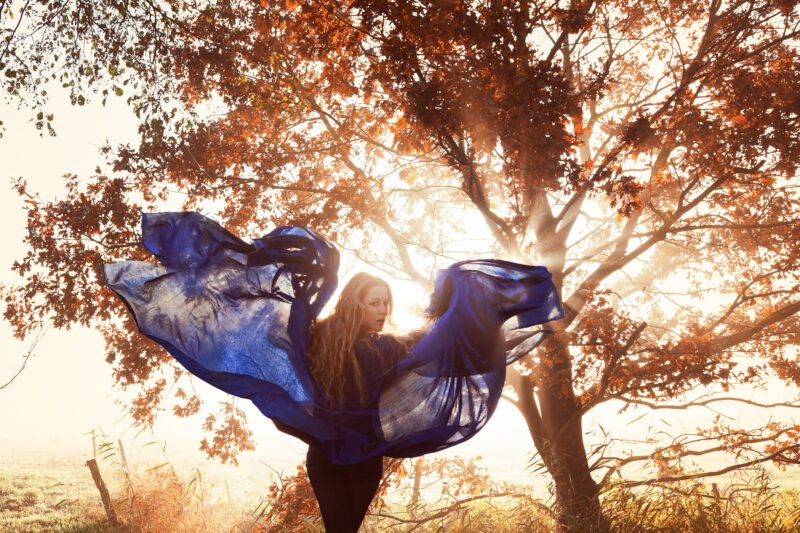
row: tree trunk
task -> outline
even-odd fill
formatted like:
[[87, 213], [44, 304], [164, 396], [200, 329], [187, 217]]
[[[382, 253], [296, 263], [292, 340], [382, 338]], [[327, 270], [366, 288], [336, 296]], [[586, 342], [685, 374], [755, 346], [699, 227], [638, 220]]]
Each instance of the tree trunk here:
[[608, 523], [603, 515], [599, 500], [599, 488], [591, 477], [583, 440], [582, 421], [572, 387], [569, 360], [559, 343], [549, 339], [543, 351], [560, 355], [550, 357], [552, 367], [545, 361], [537, 373], [537, 389], [538, 407], [534, 397], [534, 382], [531, 377], [519, 376], [511, 382], [519, 398], [519, 408], [525, 418], [535, 446], [554, 481], [556, 494], [556, 509], [559, 531], [567, 533], [603, 532], [608, 531]]
[[410, 514], [412, 519], [415, 519], [419, 507], [420, 489], [422, 474], [425, 465], [424, 458], [420, 457], [414, 462], [414, 478], [411, 501], [409, 505]]
[[550, 438], [550, 452], [553, 458], [551, 474], [553, 474], [556, 490], [556, 500], [560, 530], [573, 532], [607, 531], [608, 527], [601, 510], [599, 500], [599, 489], [591, 476], [583, 440], [582, 422], [574, 397], [564, 398], [559, 395], [559, 387], [553, 387], [548, 384], [541, 388], [538, 394], [544, 428]]

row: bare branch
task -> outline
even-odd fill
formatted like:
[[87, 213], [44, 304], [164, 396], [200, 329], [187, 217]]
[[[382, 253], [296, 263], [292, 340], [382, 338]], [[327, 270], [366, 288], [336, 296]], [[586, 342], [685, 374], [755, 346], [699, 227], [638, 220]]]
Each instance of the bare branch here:
[[621, 481], [614, 484], [624, 487], [634, 487], [659, 483], [683, 481], [717, 476], [774, 460], [779, 458], [785, 461], [796, 462], [783, 455], [788, 452], [800, 450], [800, 444], [794, 444], [783, 447], [776, 451], [765, 456], [749, 461], [741, 463], [737, 463], [721, 469], [705, 471], [693, 474], [689, 474], [672, 476], [662, 476], [654, 479], [631, 481]]
[[693, 407], [704, 407], [713, 403], [724, 402], [736, 402], [759, 408], [777, 408], [781, 407], [790, 408], [800, 408], [800, 402], [784, 402], [764, 403], [742, 398], [726, 396], [722, 397], [716, 397], [705, 400], [692, 400], [684, 403], [676, 404], [660, 404], [622, 395], [614, 395], [607, 398], [610, 399], [617, 399], [632, 404], [640, 405], [652, 409], [684, 410]]
[[42, 326], [37, 333], [31, 345], [26, 353], [23, 357], [23, 361], [20, 367], [14, 375], [5, 383], [0, 386], [0, 391], [10, 386], [13, 381], [22, 373], [30, 357], [34, 356], [33, 351], [46, 332], [50, 328]]

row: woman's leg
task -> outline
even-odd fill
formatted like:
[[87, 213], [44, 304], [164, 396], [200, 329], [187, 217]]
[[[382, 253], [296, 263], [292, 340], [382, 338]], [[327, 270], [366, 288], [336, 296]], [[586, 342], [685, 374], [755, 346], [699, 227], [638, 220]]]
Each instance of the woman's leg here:
[[351, 510], [356, 532], [358, 530], [367, 512], [371, 502], [380, 484], [383, 472], [382, 457], [380, 456], [354, 466], [348, 473], [348, 480]]
[[348, 471], [340, 465], [330, 463], [321, 452], [309, 448], [306, 465], [309, 478], [320, 508], [326, 533], [355, 533], [359, 527], [354, 522], [348, 479]]

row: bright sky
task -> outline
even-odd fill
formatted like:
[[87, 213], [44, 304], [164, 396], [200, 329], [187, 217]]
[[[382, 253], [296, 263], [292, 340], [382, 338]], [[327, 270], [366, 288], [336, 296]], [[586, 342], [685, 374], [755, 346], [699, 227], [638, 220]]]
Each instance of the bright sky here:
[[[154, 438], [149, 433], [138, 436], [125, 412], [132, 395], [114, 387], [110, 365], [106, 363], [102, 338], [98, 332], [77, 327], [69, 331], [48, 330], [25, 369], [9, 389], [0, 392], [0, 465], [24, 462], [42, 463], [49, 459], [84, 460], [91, 454], [90, 430], [103, 431], [113, 440], [122, 439], [130, 462], [158, 461], [164, 457], [157, 446], [143, 446]], [[0, 218], [3, 255], [0, 261], [0, 283], [13, 286], [17, 281], [10, 264], [24, 255], [25, 214], [20, 199], [11, 189], [10, 179], [21, 176], [45, 199], [62, 198], [63, 192], [61, 176], [66, 172], [88, 177], [99, 161], [98, 148], [108, 140], [113, 144], [136, 141], [136, 121], [121, 99], [110, 99], [105, 109], [97, 103], [81, 107], [70, 107], [67, 96], [56, 87], [51, 90], [58, 137], [40, 137], [30, 118], [33, 113], [0, 103], [0, 115], [6, 126], [5, 138], [0, 139], [0, 157], [4, 190], [0, 198]], [[238, 401], [249, 417], [257, 448], [242, 457], [242, 468], [217, 465], [198, 450], [202, 419], [225, 395], [196, 379], [197, 390], [206, 401], [202, 415], [180, 420], [167, 411], [161, 414], [153, 433], [162, 442], [166, 442], [168, 458], [179, 465], [200, 466], [231, 480], [241, 489], [262, 487], [270, 474], [264, 463], [290, 474], [304, 458], [307, 445], [278, 431], [248, 402]], [[533, 477], [524, 470], [534, 449], [521, 415], [504, 400], [486, 428], [470, 441], [435, 455], [480, 456], [494, 479], [536, 484], [544, 492], [547, 479]], [[658, 412], [633, 423], [643, 412], [634, 410], [618, 416], [613, 405], [600, 406], [586, 417], [587, 445], [601, 441], [601, 430], [625, 437], [644, 438], [651, 427], [677, 433], [681, 427], [694, 428], [713, 416], [705, 410], [670, 417], [669, 426], [659, 422], [670, 413]], [[0, 320], [0, 383], [4, 383], [17, 370], [32, 339], [14, 340], [6, 323]], [[392, 282], [397, 301], [398, 318], [408, 314], [426, 296], [415, 286]], [[762, 420], [770, 413], [741, 411], [742, 420]], [[355, 267], [351, 257], [344, 257], [343, 273]]]

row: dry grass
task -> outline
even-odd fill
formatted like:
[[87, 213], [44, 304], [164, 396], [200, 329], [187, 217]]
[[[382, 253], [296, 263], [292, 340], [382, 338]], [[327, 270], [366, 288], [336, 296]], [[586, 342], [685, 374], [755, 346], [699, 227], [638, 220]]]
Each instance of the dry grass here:
[[79, 533], [160, 533], [250, 532], [256, 517], [248, 506], [229, 499], [211, 498], [213, 484], [205, 480], [200, 470], [195, 470], [189, 477], [181, 478], [168, 462], [140, 473], [131, 472], [126, 476], [122, 470], [107, 461], [99, 461], [101, 474], [110, 492], [118, 523], [116, 527], [110, 524], [89, 471], [85, 465], [63, 465], [10, 470], [0, 473], [0, 532], [19, 533], [42, 532]]
[[[47, 469], [45, 473], [0, 473], [0, 531], [21, 533], [47, 531], [74, 533], [221, 532], [284, 531], [281, 524], [265, 520], [274, 502], [269, 501], [267, 486], [260, 506], [246, 505], [231, 499], [211, 497], [213, 487], [197, 469], [190, 476], [180, 477], [168, 462], [140, 473], [124, 474], [121, 468], [101, 462], [101, 471], [111, 491], [114, 507], [122, 526], [115, 528], [109, 525], [87, 468], [83, 465], [70, 469]], [[611, 486], [603, 494], [603, 506], [615, 532], [650, 532], [743, 533], [800, 531], [800, 493], [795, 490], [781, 490], [773, 486], [768, 475], [761, 470], [740, 475], [735, 483], [716, 490], [712, 485], [699, 482], [633, 489]], [[487, 498], [481, 494], [469, 493], [411, 506], [404, 496], [405, 487], [400, 483], [393, 486], [382, 506], [372, 507], [361, 533], [394, 532], [541, 532], [552, 531], [554, 524], [552, 512], [520, 486], [514, 487], [516, 494], [509, 498]], [[321, 520], [309, 513], [304, 527], [322, 531]]]
[[611, 486], [604, 495], [604, 508], [616, 531], [623, 533], [634, 532], [682, 533], [689, 531], [699, 533], [748, 533], [763, 532], [776, 533], [800, 531], [800, 493], [793, 489], [779, 489], [773, 486], [769, 475], [761, 469], [742, 473], [730, 485], [719, 488], [713, 484], [697, 482], [687, 483], [677, 483], [634, 490]]
[[125, 493], [115, 498], [114, 505], [119, 519], [129, 530], [139, 533], [158, 533], [169, 531], [192, 533], [203, 533], [211, 531], [249, 531], [252, 520], [248, 520], [248, 510], [235, 502], [214, 500], [209, 497], [209, 486], [200, 479], [197, 472], [188, 480], [181, 479], [171, 468], [163, 468], [150, 471], [134, 479], [131, 487], [126, 488]]

